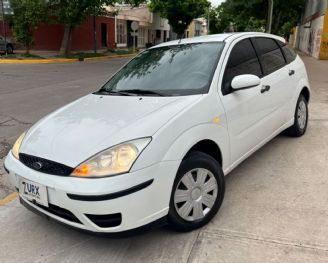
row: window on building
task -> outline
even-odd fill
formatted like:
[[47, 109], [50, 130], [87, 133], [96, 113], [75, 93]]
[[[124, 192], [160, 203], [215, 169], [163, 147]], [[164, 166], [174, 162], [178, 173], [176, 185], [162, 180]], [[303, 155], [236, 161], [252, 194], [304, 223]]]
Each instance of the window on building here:
[[196, 22], [195, 23], [195, 32], [194, 36], [200, 36], [201, 34], [201, 24]]
[[127, 34], [126, 21], [122, 20], [117, 20], [117, 44], [127, 44]]
[[157, 39], [161, 39], [161, 30], [156, 30], [156, 37]]
[[145, 29], [144, 27], [140, 27], [138, 30], [138, 47], [144, 47], [145, 45]]

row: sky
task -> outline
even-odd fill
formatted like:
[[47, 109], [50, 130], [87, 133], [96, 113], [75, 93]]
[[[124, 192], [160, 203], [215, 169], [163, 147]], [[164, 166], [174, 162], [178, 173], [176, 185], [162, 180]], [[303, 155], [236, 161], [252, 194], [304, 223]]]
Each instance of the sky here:
[[221, 3], [225, 1], [226, 0], [211, 0], [209, 1], [213, 4], [211, 5], [217, 6]]

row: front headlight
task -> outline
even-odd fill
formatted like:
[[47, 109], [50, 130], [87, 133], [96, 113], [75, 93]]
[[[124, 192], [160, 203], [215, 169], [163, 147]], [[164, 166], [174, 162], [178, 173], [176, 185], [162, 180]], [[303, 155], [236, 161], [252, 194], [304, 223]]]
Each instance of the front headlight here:
[[19, 151], [23, 140], [26, 134], [26, 132], [24, 132], [16, 141], [12, 149], [12, 154], [13, 154], [15, 158], [19, 160]]
[[146, 147], [150, 142], [152, 138], [144, 138], [126, 142], [108, 149], [98, 154], [86, 161], [79, 165], [73, 172], [70, 176], [85, 177], [103, 177], [115, 175], [124, 173], [129, 172], [132, 166], [140, 154]]

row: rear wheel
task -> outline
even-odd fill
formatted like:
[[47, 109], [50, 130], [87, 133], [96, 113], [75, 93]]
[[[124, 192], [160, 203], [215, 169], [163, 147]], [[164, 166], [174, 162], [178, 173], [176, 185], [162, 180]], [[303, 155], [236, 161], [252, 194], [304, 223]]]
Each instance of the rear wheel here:
[[294, 119], [295, 119], [293, 126], [292, 126], [286, 130], [286, 134], [292, 137], [299, 137], [304, 135], [307, 129], [308, 121], [308, 102], [305, 97], [301, 94], [298, 100], [296, 107]]
[[175, 180], [171, 196], [168, 218], [169, 225], [174, 229], [178, 231], [190, 231], [203, 226], [209, 222], [217, 213], [222, 203], [225, 190], [225, 186], [224, 175], [219, 164], [215, 159], [208, 155], [200, 152], [192, 152], [182, 161]]

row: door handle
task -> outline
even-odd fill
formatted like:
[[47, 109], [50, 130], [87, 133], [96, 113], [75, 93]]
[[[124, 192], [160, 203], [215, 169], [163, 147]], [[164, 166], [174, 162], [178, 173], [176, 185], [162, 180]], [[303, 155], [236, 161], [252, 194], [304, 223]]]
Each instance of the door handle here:
[[269, 85], [263, 85], [261, 89], [261, 92], [262, 94], [269, 91], [271, 88], [271, 86]]
[[291, 76], [295, 74], [295, 70], [289, 70], [289, 76]]

